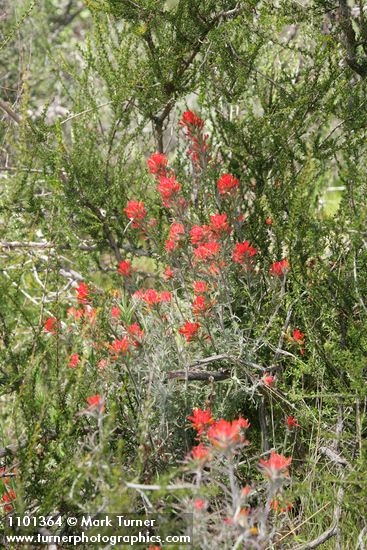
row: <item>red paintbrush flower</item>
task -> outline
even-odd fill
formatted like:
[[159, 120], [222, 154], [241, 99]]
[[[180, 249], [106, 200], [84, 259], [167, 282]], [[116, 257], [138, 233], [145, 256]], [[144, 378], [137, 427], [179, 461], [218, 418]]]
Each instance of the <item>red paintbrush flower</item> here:
[[267, 477], [273, 481], [275, 481], [281, 478], [288, 477], [289, 473], [288, 468], [292, 461], [292, 457], [286, 458], [282, 454], [278, 454], [272, 449], [270, 458], [268, 460], [260, 459], [260, 465], [266, 477]]
[[239, 185], [239, 181], [230, 174], [224, 174], [217, 183], [217, 189], [218, 187], [219, 194], [224, 195], [228, 193], [234, 193], [237, 189]]
[[184, 336], [185, 336], [187, 342], [191, 342], [192, 338], [197, 336], [200, 328], [200, 324], [196, 322], [192, 322], [186, 321], [184, 325], [180, 328], [179, 329], [179, 333]]
[[166, 173], [166, 169], [168, 162], [168, 160], [164, 154], [157, 152], [151, 155], [147, 162], [148, 166], [149, 172], [154, 175], [165, 175]]
[[286, 274], [289, 269], [290, 268], [289, 263], [287, 258], [283, 259], [283, 260], [273, 263], [270, 268], [270, 275], [280, 277]]
[[119, 273], [124, 276], [127, 277], [131, 275], [131, 262], [127, 260], [125, 261], [121, 261], [119, 264], [118, 269], [118, 273]]
[[245, 441], [244, 437], [241, 433], [242, 430], [250, 427], [248, 420], [241, 417], [240, 418], [231, 422], [221, 419], [213, 424], [208, 430], [207, 434], [210, 441], [214, 446], [220, 449], [227, 449]]
[[210, 408], [202, 410], [198, 407], [192, 410], [192, 416], [187, 417], [191, 422], [193, 427], [198, 433], [198, 435], [201, 435], [205, 429], [209, 426], [215, 422], [211, 414]]

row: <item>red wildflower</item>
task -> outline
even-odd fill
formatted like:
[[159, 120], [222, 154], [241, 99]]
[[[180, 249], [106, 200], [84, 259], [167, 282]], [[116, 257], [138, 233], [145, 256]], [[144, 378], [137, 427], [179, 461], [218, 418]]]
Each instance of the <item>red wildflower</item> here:
[[175, 176], [168, 177], [162, 176], [160, 179], [157, 189], [161, 195], [164, 206], [170, 206], [175, 195], [177, 195], [181, 189], [181, 185], [177, 182]]
[[136, 292], [131, 296], [134, 298], [138, 298], [142, 300], [150, 306], [155, 305], [161, 302], [169, 302], [172, 298], [172, 294], [167, 291], [162, 291], [162, 293], [158, 293], [158, 291], [154, 289], [147, 289], [146, 291], [140, 290]]
[[98, 409], [103, 413], [105, 410], [104, 401], [99, 394], [97, 394], [87, 398], [87, 401], [89, 405], [89, 410]]
[[209, 227], [215, 236], [215, 237], [219, 237], [222, 233], [228, 233], [231, 231], [229, 225], [229, 223], [227, 219], [227, 213], [221, 214], [218, 213], [214, 215], [210, 215], [210, 223]]
[[165, 242], [165, 248], [167, 253], [169, 253], [175, 249], [176, 247], [176, 243], [175, 241], [171, 239], [167, 239]]
[[163, 276], [165, 280], [167, 280], [171, 278], [173, 278], [174, 275], [172, 269], [171, 270], [170, 266], [166, 266]]
[[215, 422], [211, 414], [211, 411], [209, 407], [205, 410], [201, 410], [198, 406], [192, 410], [192, 416], [187, 417], [191, 422], [193, 427], [198, 433], [200, 436], [206, 428]]
[[266, 225], [272, 225], [273, 222], [271, 218], [269, 217], [268, 216], [265, 220]]
[[274, 376], [267, 374], [269, 373], [264, 373], [264, 374], [262, 378], [263, 383], [267, 386], [271, 387], [274, 383], [275, 381], [275, 377], [272, 377]]
[[280, 478], [289, 476], [288, 466], [292, 463], [292, 458], [286, 458], [281, 454], [277, 454], [273, 449], [271, 452], [271, 456], [268, 460], [260, 459], [260, 467], [263, 469], [265, 476], [274, 481]]
[[73, 306], [67, 309], [67, 315], [70, 319], [70, 317], [75, 317], [75, 319], [80, 319], [83, 315], [83, 310], [81, 309], [75, 309]]
[[120, 339], [115, 339], [110, 346], [110, 350], [115, 353], [119, 354], [120, 353], [125, 353], [128, 349], [130, 345], [130, 343], [127, 337], [124, 337]]
[[213, 241], [199, 245], [194, 251], [194, 254], [197, 259], [201, 260], [205, 260], [210, 259], [217, 255], [218, 254], [220, 250], [220, 246], [217, 242]]
[[169, 239], [166, 240], [165, 245], [167, 252], [174, 250], [176, 246], [176, 242], [179, 241], [181, 235], [185, 234], [185, 229], [183, 224], [177, 223], [173, 223], [170, 229], [169, 234]]
[[297, 342], [298, 344], [302, 346], [304, 344], [304, 340], [305, 334], [300, 331], [299, 329], [295, 329], [292, 333], [292, 340]]
[[207, 304], [207, 303], [204, 296], [200, 295], [196, 296], [192, 305], [192, 309], [195, 316], [197, 316], [203, 313], [209, 308], [209, 304]]
[[[202, 462], [210, 458], [210, 449], [204, 446], [202, 442], [200, 444], [192, 448], [191, 453], [193, 459]], [[193, 417], [188, 417], [191, 418]]]
[[130, 276], [131, 272], [131, 265], [130, 261], [126, 260], [127, 261], [122, 261], [119, 263], [118, 272], [122, 275], [126, 277]]
[[209, 291], [209, 288], [206, 282], [204, 281], [195, 281], [194, 284], [194, 293], [197, 294], [202, 294]]
[[137, 341], [141, 341], [143, 339], [144, 335], [144, 331], [140, 326], [138, 323], [134, 323], [130, 325], [129, 325], [126, 330], [127, 330], [128, 334], [132, 336], [133, 338], [133, 344], [136, 345]]
[[197, 510], [201, 510], [205, 508], [206, 506], [206, 502], [202, 499], [195, 499], [194, 504], [195, 509]]
[[113, 318], [119, 318], [121, 314], [120, 308], [116, 306], [113, 306], [111, 309], [111, 314]]
[[218, 276], [219, 274], [223, 269], [226, 265], [226, 263], [222, 261], [220, 261], [216, 264], [215, 262], [212, 262], [208, 269], [209, 269], [209, 272], [215, 276]]
[[280, 277], [284, 275], [289, 269], [289, 264], [288, 259], [284, 259], [278, 262], [273, 263], [271, 267], [270, 268], [270, 273], [271, 275]]
[[196, 225], [190, 230], [190, 235], [192, 244], [198, 244], [202, 242], [204, 238], [204, 228], [200, 226]]
[[77, 298], [79, 303], [86, 303], [89, 294], [89, 290], [87, 285], [85, 283], [81, 282], [77, 288], [75, 289], [77, 294]]
[[289, 415], [286, 420], [288, 429], [291, 429], [293, 427], [300, 427], [298, 428], [302, 427], [298, 424], [297, 419], [290, 415]]
[[291, 510], [293, 506], [292, 503], [285, 501], [281, 504], [279, 500], [277, 499], [272, 499], [270, 503], [270, 508], [277, 512], [279, 511], [283, 513], [284, 513]]
[[13, 509], [14, 508], [13, 503], [16, 499], [16, 495], [14, 490], [11, 490], [9, 491], [3, 495], [2, 500], [2, 501], [5, 505], [4, 508], [6, 512], [11, 512]]
[[244, 438], [241, 434], [241, 430], [246, 429], [250, 427], [248, 420], [241, 417], [239, 419], [231, 422], [221, 419], [217, 422], [216, 422], [208, 429], [207, 434], [210, 441], [214, 446], [220, 449], [226, 449], [236, 444], [244, 442]]
[[187, 342], [191, 342], [192, 338], [197, 336], [200, 326], [200, 324], [196, 322], [192, 322], [186, 321], [184, 325], [180, 328], [179, 329], [179, 333], [184, 336], [185, 336]]
[[6, 475], [10, 474], [13, 474], [14, 476], [17, 474], [17, 470], [18, 469], [14, 468], [12, 470], [8, 467], [3, 467], [5, 468], [0, 468], [0, 479], [2, 479], [3, 483], [8, 486], [10, 482], [9, 481], [9, 477]]
[[185, 112], [184, 112], [181, 119], [179, 123], [181, 126], [186, 127], [190, 132], [191, 128], [195, 128], [202, 129], [204, 125], [204, 121], [195, 113], [192, 111], [187, 111]]
[[185, 229], [183, 224], [177, 223], [173, 223], [170, 229], [169, 234], [169, 238], [175, 241], [180, 239], [180, 235], [185, 234]]
[[129, 201], [126, 208], [124, 210], [127, 216], [130, 220], [134, 220], [132, 227], [137, 228], [140, 224], [139, 222], [145, 218], [147, 214], [144, 203], [141, 201]]
[[227, 193], [236, 191], [239, 185], [239, 181], [230, 174], [224, 174], [217, 183], [217, 187], [220, 194], [222, 194], [222, 195]]
[[252, 247], [247, 240], [241, 243], [237, 243], [233, 252], [233, 261], [241, 264], [248, 263], [251, 257], [257, 254], [257, 249]]
[[147, 303], [150, 307], [151, 306], [160, 302], [160, 296], [158, 292], [154, 289], [149, 289], [147, 290], [146, 290], [142, 297], [143, 301]]
[[47, 319], [44, 324], [44, 330], [49, 333], [56, 334], [58, 326], [58, 321], [55, 317], [51, 317]]
[[148, 166], [149, 172], [154, 175], [156, 174], [161, 175], [165, 175], [166, 171], [166, 167], [168, 163], [168, 160], [164, 154], [157, 152], [151, 155], [147, 162]]
[[163, 302], [167, 302], [171, 301], [172, 297], [172, 294], [168, 291], [162, 291], [160, 295], [160, 301]]
[[73, 355], [72, 353], [70, 360], [68, 364], [69, 367], [74, 368], [78, 365], [79, 361], [79, 357], [78, 353], [74, 353]]

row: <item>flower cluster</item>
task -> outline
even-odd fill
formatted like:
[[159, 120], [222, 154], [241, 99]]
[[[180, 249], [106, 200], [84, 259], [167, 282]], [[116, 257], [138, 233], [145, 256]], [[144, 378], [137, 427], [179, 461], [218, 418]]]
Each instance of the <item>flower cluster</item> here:
[[59, 323], [57, 319], [54, 317], [49, 317], [44, 323], [44, 328], [45, 332], [53, 334], [56, 334], [57, 332], [58, 327]]
[[200, 118], [197, 114], [192, 111], [185, 111], [183, 114], [179, 124], [184, 128], [188, 142], [190, 143], [188, 151], [188, 155], [190, 156], [194, 166], [198, 169], [203, 168], [208, 160], [207, 155], [208, 145], [207, 141], [208, 139], [208, 135], [203, 133], [204, 124], [204, 120]]
[[78, 353], [74, 353], [73, 355], [72, 353], [70, 360], [68, 364], [68, 366], [72, 368], [76, 368], [80, 361], [79, 355]]
[[288, 259], [284, 259], [273, 263], [270, 268], [270, 274], [275, 277], [281, 277], [285, 275], [288, 271], [290, 267], [289, 264]]
[[132, 297], [137, 298], [143, 301], [149, 306], [157, 305], [157, 304], [165, 302], [170, 302], [172, 298], [172, 294], [170, 292], [166, 291], [159, 292], [154, 289], [149, 289], [145, 290], [141, 289], [135, 292]]
[[81, 282], [77, 288], [75, 289], [77, 296], [78, 302], [82, 304], [87, 303], [88, 301], [89, 294], [89, 290], [88, 285], [82, 282]]
[[286, 420], [286, 425], [287, 423], [288, 430], [290, 430], [294, 427], [298, 427], [299, 428], [301, 427], [300, 424], [298, 424], [297, 418], [295, 418], [291, 415], [289, 415]]
[[87, 306], [76, 308], [72, 306], [68, 308], [67, 313], [68, 318], [76, 321], [83, 320], [87, 322], [94, 322], [96, 317], [96, 310], [89, 304], [85, 305]]
[[4, 468], [0, 468], [0, 483], [3, 482], [4, 486], [3, 488], [5, 491], [2, 496], [1, 501], [3, 505], [5, 511], [9, 513], [13, 511], [14, 507], [14, 503], [16, 500], [16, 494], [14, 489], [12, 486], [11, 480], [16, 476], [16, 470], [15, 468], [11, 470], [6, 467]]
[[[167, 219], [166, 233], [159, 234], [152, 221], [148, 222], [149, 209], [143, 201], [130, 200], [124, 210], [133, 230], [134, 247], [153, 253], [149, 261], [149, 274], [136, 267], [141, 259], [132, 256], [117, 263], [113, 279], [119, 281], [121, 289], [109, 289], [106, 293], [83, 281], [73, 291], [72, 305], [67, 311], [68, 320], [63, 324], [55, 317], [49, 317], [44, 324], [44, 331], [65, 339], [67, 352], [62, 363], [71, 383], [88, 375], [92, 386], [89, 397], [82, 392], [83, 414], [101, 422], [108, 403], [112, 419], [116, 405], [112, 397], [116, 387], [121, 387], [119, 376], [123, 376], [124, 389], [130, 390], [133, 383], [137, 396], [144, 395], [144, 382], [149, 374], [169, 357], [168, 368], [175, 353], [182, 354], [178, 365], [202, 365], [202, 371], [211, 382], [211, 356], [217, 364], [227, 364], [223, 377], [232, 376], [231, 386], [241, 374], [241, 359], [248, 353], [249, 360], [261, 348], [259, 362], [251, 363], [242, 371], [241, 384], [253, 384], [253, 395], [278, 393], [273, 387], [283, 372], [270, 359], [273, 333], [282, 325], [274, 322], [267, 332], [268, 348], [261, 343], [257, 346], [257, 328], [251, 320], [246, 326], [246, 319], [254, 316], [259, 295], [265, 303], [277, 306], [276, 291], [285, 289], [287, 273], [290, 269], [288, 258], [268, 264], [267, 253], [275, 247], [257, 244], [264, 233], [272, 235], [272, 227], [257, 232], [245, 223], [252, 208], [244, 193], [240, 200], [240, 182], [235, 176], [212, 165], [202, 175], [194, 170], [194, 184], [202, 185], [203, 194], [209, 189], [207, 203], [197, 208], [194, 195], [188, 192], [182, 171], [176, 174], [165, 154], [156, 152], [147, 161], [149, 171], [155, 181], [156, 191], [163, 222]], [[266, 510], [281, 511], [289, 506], [283, 499], [282, 488], [288, 478], [292, 459], [274, 451], [256, 465], [264, 475], [260, 489], [253, 490], [248, 477], [240, 482], [242, 471], [235, 471], [239, 464], [244, 464], [243, 453], [249, 444], [246, 436], [251, 423], [240, 415], [236, 419], [214, 418], [211, 408], [194, 408], [188, 419], [195, 432], [196, 441], [185, 461], [185, 475], [191, 469], [199, 477], [209, 472], [227, 484], [232, 501], [226, 509], [226, 523], [247, 533], [244, 543], [257, 537], [262, 528], [254, 510], [253, 502], [266, 502]], [[207, 139], [203, 134], [204, 121], [193, 112], [187, 111], [180, 122], [190, 143], [189, 154], [195, 168], [202, 169], [208, 160]], [[199, 489], [189, 501], [194, 512], [201, 515], [212, 512], [210, 491], [203, 493]], [[292, 415], [281, 419], [285, 433], [284, 454], [287, 441], [300, 425]], [[305, 334], [298, 329], [288, 332], [288, 342], [303, 349]], [[162, 362], [152, 361], [152, 350], [162, 338]], [[70, 343], [78, 330], [80, 339], [73, 348]], [[268, 499], [262, 499], [263, 487], [268, 488]], [[140, 370], [135, 388], [134, 367]], [[49, 337], [50, 346], [55, 346], [55, 338]], [[250, 304], [247, 311], [244, 306], [243, 297]], [[187, 386], [189, 399], [191, 395], [191, 381]], [[173, 378], [178, 372], [170, 372], [168, 377]], [[269, 364], [268, 371], [259, 364]], [[103, 304], [99, 298], [108, 296]], [[226, 494], [218, 498], [225, 502]], [[108, 383], [112, 375], [114, 384]], [[157, 431], [152, 430], [154, 440]], [[268, 217], [264, 224], [270, 225]]]
[[198, 322], [195, 322], [185, 321], [185, 324], [181, 327], [179, 329], [179, 333], [185, 337], [187, 342], [190, 342], [194, 337], [198, 336], [200, 325]]
[[87, 402], [89, 406], [88, 409], [89, 411], [100, 412], [102, 413], [106, 411], [105, 410], [104, 399], [98, 394], [91, 396], [87, 398]]
[[[250, 424], [248, 420], [241, 417], [230, 422], [222, 418], [216, 421], [214, 419], [209, 408], [203, 410], [199, 408], [193, 408], [192, 415], [188, 417], [199, 438], [201, 438], [205, 435], [208, 442], [215, 448], [219, 450], [231, 450], [235, 448], [240, 444], [248, 443], [243, 434], [243, 431], [249, 428]], [[192, 455], [198, 452], [197, 448], [193, 448], [197, 450], [192, 450]], [[200, 447], [200, 452], [202, 451], [203, 447]], [[206, 452], [205, 456], [209, 455]]]
[[185, 233], [185, 228], [183, 224], [179, 223], [173, 223], [170, 228], [169, 233], [169, 238], [167, 239], [165, 244], [166, 250], [169, 253], [175, 249], [180, 239]]
[[125, 261], [123, 261], [119, 262], [118, 269], [118, 273], [119, 273], [125, 277], [129, 277], [131, 274], [131, 262], [127, 260]]
[[188, 416], [188, 420], [190, 420], [193, 428], [197, 431], [198, 435], [200, 435], [211, 425], [215, 422], [212, 416], [210, 408], [205, 409], [203, 410], [199, 407], [193, 409], [192, 416]]
[[304, 355], [304, 352], [305, 334], [298, 329], [294, 329], [292, 332], [292, 337], [289, 339], [293, 342], [299, 345], [301, 355]]
[[225, 450], [236, 446], [240, 443], [244, 443], [246, 441], [244, 435], [242, 435], [241, 431], [250, 427], [248, 420], [240, 417], [238, 419], [231, 422], [221, 419], [213, 424], [208, 430], [207, 433], [208, 438], [212, 445], [220, 449]]
[[223, 174], [219, 180], [217, 182], [217, 187], [220, 195], [229, 196], [234, 196], [237, 191], [239, 187], [239, 180], [237, 179], [232, 175], [227, 173], [228, 174]]
[[144, 203], [141, 201], [137, 201], [131, 200], [133, 201], [129, 201], [124, 211], [126, 214], [129, 220], [132, 220], [132, 228], [139, 228], [141, 225], [141, 221], [146, 217], [147, 213], [145, 209]]
[[238, 263], [242, 265], [244, 264], [249, 265], [251, 262], [251, 258], [256, 255], [257, 249], [251, 246], [248, 240], [241, 243], [237, 243], [233, 252], [233, 261]]
[[159, 180], [159, 185], [158, 183], [157, 189], [161, 196], [163, 205], [167, 207], [173, 206], [172, 205], [181, 190], [181, 185], [176, 180], [175, 176], [173, 174], [171, 177], [161, 176]]
[[288, 468], [292, 461], [291, 457], [287, 458], [282, 455], [277, 453], [273, 450], [269, 459], [268, 460], [260, 459], [260, 466], [265, 476], [269, 478], [272, 481], [276, 481], [285, 477], [289, 477], [289, 472]]
[[168, 164], [168, 160], [164, 154], [157, 152], [151, 155], [147, 162], [149, 170], [150, 173], [154, 175], [161, 176], [165, 176], [166, 174], [166, 169]]

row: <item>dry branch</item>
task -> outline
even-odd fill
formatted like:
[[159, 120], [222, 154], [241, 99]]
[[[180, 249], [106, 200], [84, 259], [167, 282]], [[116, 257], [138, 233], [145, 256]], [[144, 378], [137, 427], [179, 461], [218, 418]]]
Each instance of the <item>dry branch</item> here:
[[192, 380], [202, 381], [209, 380], [214, 379], [212, 380], [218, 381], [225, 380], [230, 378], [230, 370], [220, 371], [202, 371], [204, 372], [196, 371], [192, 371], [194, 370], [188, 371], [183, 370], [177, 371], [167, 373], [167, 379], [176, 379], [194, 381]]

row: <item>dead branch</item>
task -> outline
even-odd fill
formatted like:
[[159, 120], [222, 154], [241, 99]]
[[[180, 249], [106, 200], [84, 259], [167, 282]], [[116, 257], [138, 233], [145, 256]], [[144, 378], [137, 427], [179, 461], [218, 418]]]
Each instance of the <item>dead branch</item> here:
[[205, 371], [201, 372], [192, 370], [190, 371], [180, 370], [182, 371], [167, 372], [167, 378], [170, 379], [188, 380], [191, 381], [195, 380], [198, 381], [204, 381], [214, 379], [212, 380], [218, 381], [225, 380], [230, 378], [230, 370], [218, 371]]
[[323, 446], [319, 448], [319, 450], [320, 454], [324, 454], [323, 455], [328, 457], [330, 461], [339, 466], [346, 467], [350, 469], [352, 468], [348, 461], [342, 457], [340, 455], [330, 448], [325, 446]]
[[0, 99], [0, 107], [16, 124], [20, 124], [21, 123], [21, 119], [19, 115], [14, 111], [8, 103]]

